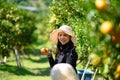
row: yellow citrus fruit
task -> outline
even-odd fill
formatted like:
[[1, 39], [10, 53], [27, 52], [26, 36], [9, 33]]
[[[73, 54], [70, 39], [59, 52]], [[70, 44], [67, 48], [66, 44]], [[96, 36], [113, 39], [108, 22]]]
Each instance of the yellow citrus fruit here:
[[120, 64], [119, 64], [116, 69], [116, 72], [120, 73]]
[[114, 80], [119, 80], [120, 78], [120, 74], [119, 73], [115, 73], [114, 78], [116, 79]]
[[100, 30], [103, 34], [107, 34], [111, 32], [113, 27], [111, 22], [109, 21], [105, 21], [101, 24], [100, 29]]
[[106, 0], [95, 0], [95, 4], [97, 8], [97, 9], [102, 10], [106, 7], [107, 3]]
[[22, 33], [22, 31], [18, 31], [18, 35], [21, 35]]
[[104, 51], [103, 55], [105, 58], [109, 55], [105, 52]]
[[98, 66], [101, 60], [101, 58], [99, 57], [95, 57], [92, 61], [93, 66]]
[[119, 31], [115, 31], [113, 30], [111, 34], [111, 38], [114, 43], [120, 43], [120, 34], [119, 36], [120, 32]]

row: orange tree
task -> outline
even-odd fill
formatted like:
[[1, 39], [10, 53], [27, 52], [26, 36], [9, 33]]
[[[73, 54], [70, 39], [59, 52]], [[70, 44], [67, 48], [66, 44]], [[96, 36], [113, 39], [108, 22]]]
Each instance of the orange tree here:
[[1, 54], [6, 55], [6, 51], [8, 55], [9, 53], [9, 51], [13, 49], [14, 49], [15, 52], [16, 48], [18, 52], [18, 48], [20, 50], [22, 46], [25, 46], [30, 44], [37, 39], [34, 36], [33, 38], [33, 33], [36, 28], [35, 25], [35, 17], [32, 12], [28, 12], [24, 10], [18, 9], [16, 5], [6, 3], [4, 2], [6, 1], [2, 0], [0, 2], [0, 54], [3, 53]]
[[120, 9], [119, 5], [120, 1], [118, 0], [54, 0], [51, 5], [50, 10], [51, 8], [51, 17], [50, 22], [51, 26], [58, 27], [64, 24], [70, 25], [73, 29], [77, 37], [77, 51], [79, 55], [80, 64], [84, 66], [85, 66], [88, 59], [89, 58], [91, 59], [91, 63], [93, 66], [93, 68], [98, 68], [98, 74], [100, 75], [107, 80], [114, 79], [119, 80], [120, 78], [120, 70], [119, 72], [120, 66], [119, 68], [120, 62], [120, 53], [119, 55], [120, 49], [120, 35], [119, 37], [120, 29]]

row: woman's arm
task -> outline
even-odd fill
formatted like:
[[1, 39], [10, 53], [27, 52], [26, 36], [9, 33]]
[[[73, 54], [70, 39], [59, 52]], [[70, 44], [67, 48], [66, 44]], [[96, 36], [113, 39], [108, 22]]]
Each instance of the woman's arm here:
[[54, 60], [52, 55], [48, 56], [49, 63], [51, 68], [55, 65], [55, 60]]

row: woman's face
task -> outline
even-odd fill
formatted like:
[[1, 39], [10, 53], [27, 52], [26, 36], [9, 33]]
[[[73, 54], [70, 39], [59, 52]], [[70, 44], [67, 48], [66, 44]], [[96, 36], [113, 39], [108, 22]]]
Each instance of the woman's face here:
[[58, 35], [58, 39], [63, 46], [65, 44], [68, 43], [71, 37], [67, 34], [63, 32], [59, 32]]

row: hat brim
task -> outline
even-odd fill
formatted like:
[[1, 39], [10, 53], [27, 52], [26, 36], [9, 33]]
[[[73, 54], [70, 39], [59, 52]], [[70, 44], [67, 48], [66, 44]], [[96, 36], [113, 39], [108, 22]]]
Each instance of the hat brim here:
[[67, 34], [71, 36], [71, 39], [75, 46], [76, 42], [76, 38], [74, 34], [63, 30], [57, 29], [56, 30], [52, 30], [54, 31], [50, 34], [50, 40], [55, 44], [59, 43], [58, 42], [58, 33], [62, 31]]

